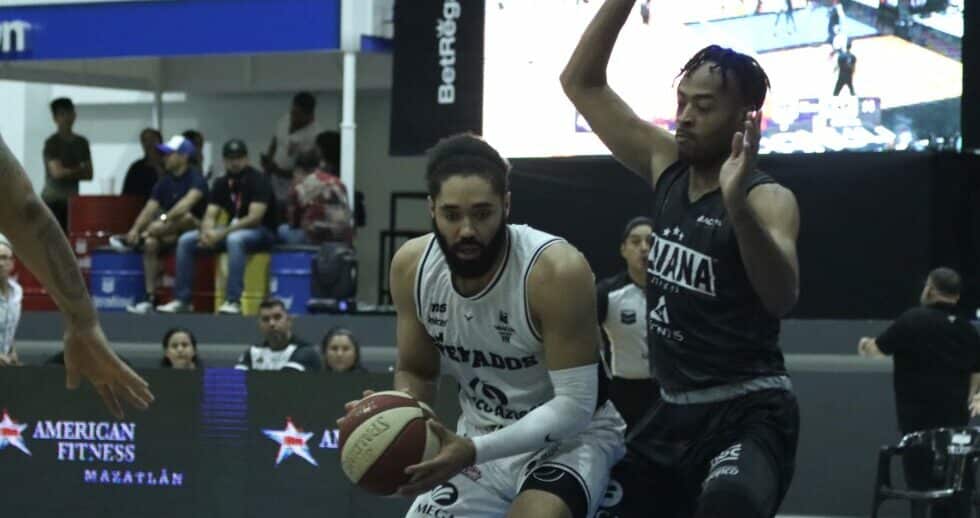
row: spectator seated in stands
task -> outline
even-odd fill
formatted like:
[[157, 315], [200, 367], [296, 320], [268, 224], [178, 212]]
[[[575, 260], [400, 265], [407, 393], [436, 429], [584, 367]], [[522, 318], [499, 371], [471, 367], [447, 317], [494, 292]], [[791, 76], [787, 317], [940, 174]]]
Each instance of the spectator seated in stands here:
[[162, 344], [164, 351], [164, 356], [161, 361], [161, 366], [166, 368], [181, 369], [195, 369], [201, 367], [201, 362], [198, 357], [197, 352], [197, 344], [196, 339], [193, 333], [187, 329], [178, 327], [169, 329], [164, 336]]
[[265, 340], [261, 345], [251, 347], [240, 356], [235, 368], [241, 370], [265, 370], [269, 371], [290, 370], [304, 372], [313, 372], [321, 370], [320, 360], [314, 348], [292, 333], [292, 317], [287, 313], [285, 305], [280, 299], [269, 298], [260, 303], [258, 319], [259, 329]]
[[[175, 289], [175, 300], [157, 307], [158, 311], [172, 313], [194, 311], [191, 302], [195, 257], [199, 250], [210, 252], [228, 250], [228, 271], [225, 300], [217, 311], [222, 314], [241, 314], [240, 298], [244, 289], [244, 276], [248, 253], [267, 249], [274, 242], [277, 223], [275, 199], [267, 176], [249, 165], [246, 145], [240, 140], [234, 139], [224, 144], [223, 153], [227, 173], [215, 181], [200, 230], [192, 230], [181, 235], [178, 241]], [[218, 223], [220, 215], [227, 215], [230, 219], [226, 226]]]
[[147, 128], [140, 133], [140, 143], [144, 154], [142, 158], [133, 162], [126, 173], [122, 189], [121, 195], [140, 197], [145, 200], [149, 199], [157, 182], [165, 174], [164, 160], [157, 147], [162, 144], [162, 135], [157, 129]]
[[320, 169], [321, 160], [318, 150], [312, 150], [300, 154], [296, 162], [296, 171], [293, 185], [288, 198], [287, 223], [283, 223], [279, 228], [278, 234], [280, 240], [287, 244], [321, 244], [325, 242], [337, 242], [352, 243], [352, 217], [346, 189], [340, 179]]
[[122, 251], [137, 247], [143, 251], [145, 299], [126, 308], [128, 312], [144, 315], [152, 309], [159, 270], [159, 255], [174, 245], [181, 234], [188, 231], [198, 229], [206, 207], [208, 187], [200, 171], [189, 163], [195, 149], [192, 143], [182, 135], [172, 137], [166, 144], [159, 146], [159, 150], [165, 157], [166, 174], [158, 180], [149, 199], [126, 236], [114, 236], [109, 240], [112, 247]]
[[353, 332], [348, 329], [340, 327], [336, 327], [328, 331], [321, 342], [321, 354], [325, 370], [338, 373], [353, 372], [368, 372], [361, 364], [361, 357], [360, 346]]
[[20, 365], [14, 342], [16, 330], [20, 317], [23, 291], [18, 283], [10, 277], [13, 269], [14, 258], [12, 249], [7, 238], [0, 234], [0, 367]]

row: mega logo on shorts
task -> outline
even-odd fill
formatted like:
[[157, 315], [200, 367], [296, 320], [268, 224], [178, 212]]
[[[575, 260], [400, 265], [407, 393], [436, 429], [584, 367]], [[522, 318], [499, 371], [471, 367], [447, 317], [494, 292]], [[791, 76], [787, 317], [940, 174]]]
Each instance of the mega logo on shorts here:
[[429, 500], [433, 503], [426, 503], [420, 502], [415, 509], [416, 513], [427, 516], [431, 516], [435, 518], [455, 518], [455, 515], [442, 509], [451, 506], [456, 503], [459, 497], [459, 492], [456, 486], [451, 483], [447, 482], [435, 487], [429, 494]]

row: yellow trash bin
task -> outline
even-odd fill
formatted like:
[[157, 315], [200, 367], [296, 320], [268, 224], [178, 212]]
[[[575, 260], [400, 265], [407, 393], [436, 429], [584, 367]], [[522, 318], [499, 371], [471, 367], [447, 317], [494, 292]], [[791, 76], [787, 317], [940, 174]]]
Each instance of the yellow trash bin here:
[[[240, 302], [243, 315], [256, 315], [261, 302], [266, 296], [268, 292], [269, 269], [270, 263], [270, 254], [266, 252], [248, 254], [244, 276], [244, 288]], [[221, 253], [218, 257], [216, 266], [214, 307], [215, 313], [225, 301], [226, 285], [228, 273], [228, 260], [227, 253]]]

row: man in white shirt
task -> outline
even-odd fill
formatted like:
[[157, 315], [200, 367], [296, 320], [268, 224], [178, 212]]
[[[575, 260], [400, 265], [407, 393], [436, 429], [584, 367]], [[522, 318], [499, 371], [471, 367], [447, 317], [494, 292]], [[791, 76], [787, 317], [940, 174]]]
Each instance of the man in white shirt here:
[[21, 313], [22, 293], [21, 287], [17, 282], [10, 278], [14, 260], [11, 246], [5, 237], [0, 234], [0, 367], [20, 365], [14, 345], [14, 337]]

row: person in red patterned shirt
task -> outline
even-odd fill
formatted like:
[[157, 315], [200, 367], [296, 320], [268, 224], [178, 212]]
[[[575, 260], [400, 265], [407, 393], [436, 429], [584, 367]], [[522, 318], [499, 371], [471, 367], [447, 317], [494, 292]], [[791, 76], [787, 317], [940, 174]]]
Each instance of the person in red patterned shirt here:
[[281, 225], [278, 232], [280, 240], [287, 244], [319, 244], [327, 242], [340, 242], [351, 243], [353, 238], [352, 216], [346, 188], [339, 178], [322, 170], [320, 156], [317, 150], [302, 152], [297, 158], [293, 183], [289, 193], [287, 212], [287, 222]]

